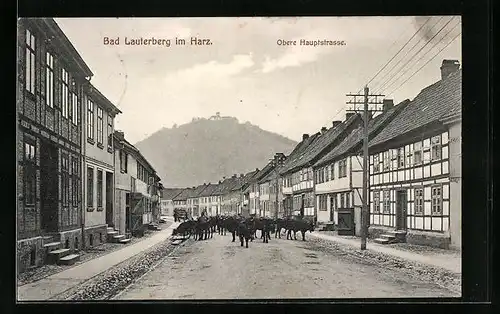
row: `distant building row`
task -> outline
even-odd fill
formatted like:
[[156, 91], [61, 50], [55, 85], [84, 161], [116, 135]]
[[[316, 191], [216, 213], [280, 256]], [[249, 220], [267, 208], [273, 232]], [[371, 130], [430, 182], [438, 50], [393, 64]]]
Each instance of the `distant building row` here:
[[159, 204], [160, 179], [153, 168], [135, 147], [125, 140], [123, 132], [114, 131], [114, 117], [122, 112], [90, 83], [92, 72], [53, 19], [21, 19], [18, 30], [17, 139], [17, 209], [18, 271], [42, 265], [54, 249], [59, 257], [76, 258], [78, 250], [113, 239], [124, 239], [126, 233], [152, 221]]
[[[395, 106], [391, 100], [384, 100], [384, 112], [371, 118], [368, 125], [369, 141], [369, 173], [370, 235], [374, 237], [393, 231], [402, 234], [407, 242], [443, 247], [461, 247], [461, 69], [457, 61], [444, 59], [441, 69], [441, 80], [423, 89], [412, 101], [406, 100]], [[254, 214], [273, 217], [293, 214], [313, 218], [318, 224], [331, 223], [339, 230], [352, 229], [354, 235], [360, 235], [362, 197], [362, 164], [363, 120], [359, 114], [348, 114], [345, 121], [333, 121], [332, 126], [312, 135], [304, 134], [303, 139], [288, 156], [278, 155], [262, 169], [243, 175], [227, 178], [215, 185], [207, 185], [186, 189], [165, 189], [162, 199], [162, 209], [165, 214], [171, 214], [174, 208], [185, 208], [195, 216], [205, 209], [208, 214], [227, 213]]]

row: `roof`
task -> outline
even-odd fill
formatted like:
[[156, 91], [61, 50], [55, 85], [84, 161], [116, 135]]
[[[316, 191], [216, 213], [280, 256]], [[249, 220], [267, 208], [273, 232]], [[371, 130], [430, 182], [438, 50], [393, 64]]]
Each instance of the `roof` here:
[[187, 200], [191, 192], [192, 188], [185, 188], [187, 189], [183, 189], [182, 192], [173, 198], [174, 201], [178, 201]]
[[161, 192], [161, 198], [166, 200], [170, 200], [174, 199], [174, 197], [180, 194], [183, 190], [184, 189], [178, 188], [164, 188]]
[[208, 185], [206, 184], [204, 184], [190, 189], [189, 193], [187, 194], [187, 198], [195, 198], [199, 197], [202, 192], [206, 189]]
[[90, 83], [89, 84], [89, 93], [93, 100], [98, 102], [98, 104], [103, 106], [105, 110], [109, 112], [114, 116], [120, 113], [122, 113], [111, 101], [98, 90], [95, 86]]
[[209, 183], [206, 187], [199, 195], [199, 197], [202, 197], [211, 196], [214, 191], [218, 188], [218, 184], [213, 184]]
[[299, 143], [290, 154], [287, 159], [283, 165], [280, 169], [280, 174], [285, 174], [286, 170], [291, 164], [295, 163], [304, 151], [308, 147], [318, 138], [319, 134], [320, 133], [316, 133]]
[[234, 187], [231, 189], [235, 190], [238, 189], [242, 189], [246, 187], [246, 186], [259, 171], [255, 170], [245, 174], [243, 177], [239, 177], [238, 180], [238, 181]]
[[355, 114], [350, 117], [344, 122], [336, 126], [329, 129], [323, 134], [319, 134], [313, 142], [307, 146], [307, 149], [302, 149], [300, 153], [298, 153], [296, 158], [294, 158], [291, 162], [286, 164], [281, 171], [282, 175], [283, 174], [305, 166], [309, 163], [314, 161], [315, 157], [316, 158], [342, 134], [347, 128], [360, 119], [360, 114]]
[[426, 126], [431, 123], [438, 122], [446, 116], [460, 111], [462, 104], [461, 100], [462, 96], [461, 90], [462, 78], [462, 73], [461, 69], [452, 73], [446, 78], [435, 83], [429, 86], [424, 89], [376, 136], [370, 141], [369, 146], [372, 147], [376, 145], [382, 144], [402, 135]]
[[118, 144], [122, 144], [126, 146], [136, 157], [136, 159], [143, 161], [146, 165], [148, 167], [152, 170], [157, 178], [161, 180], [161, 179], [157, 174], [156, 176], [156, 171], [154, 168], [136, 147], [126, 140], [124, 136], [124, 132], [116, 130], [113, 134], [114, 138], [116, 139], [112, 142], [114, 142], [115, 148]]
[[212, 195], [221, 195], [225, 194], [230, 193], [235, 185], [238, 184], [238, 177], [231, 177], [224, 179], [219, 185], [219, 187], [215, 190], [213, 191]]
[[[276, 174], [273, 168], [273, 171], [269, 171], [269, 173], [261, 179], [260, 179], [258, 183], [262, 183], [267, 182], [271, 180], [275, 180], [276, 178]], [[281, 168], [282, 167], [278, 167], [278, 173]]]
[[[327, 154], [314, 164], [314, 167], [318, 167], [333, 161], [354, 150], [356, 146], [361, 145], [364, 137], [364, 127], [362, 125], [349, 134], [346, 138]], [[377, 135], [381, 128], [389, 122], [411, 101], [406, 100], [370, 120], [368, 123], [368, 135], [370, 139]]]

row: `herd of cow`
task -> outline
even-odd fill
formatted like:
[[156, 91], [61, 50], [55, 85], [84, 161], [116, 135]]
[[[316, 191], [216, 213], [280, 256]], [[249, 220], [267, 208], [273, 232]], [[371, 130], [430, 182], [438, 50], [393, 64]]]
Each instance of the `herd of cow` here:
[[248, 247], [248, 242], [253, 241], [256, 237], [258, 229], [265, 244], [271, 239], [271, 233], [275, 233], [275, 238], [281, 238], [281, 231], [285, 230], [288, 239], [292, 239], [297, 240], [296, 235], [297, 231], [301, 232], [303, 241], [305, 241], [305, 233], [308, 231], [313, 232], [314, 228], [314, 222], [303, 219], [291, 217], [285, 218], [272, 219], [263, 217], [259, 218], [253, 217], [245, 218], [241, 216], [225, 216], [220, 215], [216, 216], [201, 216], [196, 220], [191, 219], [183, 221], [177, 228], [173, 230], [173, 236], [178, 236], [189, 237], [193, 235], [195, 240], [206, 240], [213, 237], [214, 232], [220, 235], [226, 235], [226, 231], [232, 234], [232, 243], [238, 236], [242, 246]]

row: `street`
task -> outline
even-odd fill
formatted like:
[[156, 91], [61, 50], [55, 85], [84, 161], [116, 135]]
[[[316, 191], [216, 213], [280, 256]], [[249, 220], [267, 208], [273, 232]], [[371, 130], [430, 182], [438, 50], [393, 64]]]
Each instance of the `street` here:
[[215, 233], [213, 238], [205, 241], [195, 241], [191, 239], [156, 267], [115, 297], [115, 299], [243, 299], [266, 298], [357, 298], [398, 297], [452, 297], [458, 294], [438, 285], [414, 279], [404, 271], [393, 270], [371, 263], [357, 260], [340, 251], [332, 252], [325, 249], [314, 239], [306, 236], [306, 241], [292, 241], [285, 238], [275, 239], [273, 234], [269, 243], [263, 243], [260, 238], [249, 244], [249, 248], [241, 247], [238, 241], [231, 243], [231, 235], [221, 236]]

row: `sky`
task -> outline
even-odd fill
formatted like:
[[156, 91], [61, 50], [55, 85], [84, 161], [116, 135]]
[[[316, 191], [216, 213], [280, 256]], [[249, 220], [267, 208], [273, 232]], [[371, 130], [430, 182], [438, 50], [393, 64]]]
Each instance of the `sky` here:
[[[333, 120], [345, 120], [347, 93], [359, 93], [367, 83], [371, 93], [383, 94], [397, 104], [406, 99], [412, 99], [424, 88], [440, 79], [440, 67], [443, 59], [461, 60], [461, 17], [442, 17], [363, 17], [267, 17], [239, 18], [235, 17], [213, 18], [56, 18], [55, 20], [94, 73], [90, 82], [123, 112], [116, 119], [116, 129], [124, 131], [128, 140], [134, 144], [161, 129], [189, 123], [195, 116], [207, 118], [218, 112], [223, 116], [234, 116], [242, 123], [248, 122], [299, 142], [303, 133], [317, 133], [323, 126], [330, 127]], [[126, 45], [132, 39], [171, 39], [170, 46]], [[311, 41], [316, 40], [344, 41], [345, 45], [300, 46], [300, 39]], [[190, 45], [192, 37], [210, 40], [210, 45]], [[120, 40], [118, 45], [105, 45], [105, 37]], [[187, 40], [185, 45], [175, 45], [175, 38]], [[295, 40], [296, 46], [278, 43]]]

